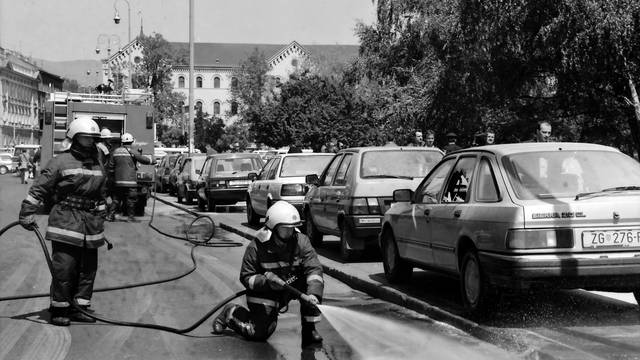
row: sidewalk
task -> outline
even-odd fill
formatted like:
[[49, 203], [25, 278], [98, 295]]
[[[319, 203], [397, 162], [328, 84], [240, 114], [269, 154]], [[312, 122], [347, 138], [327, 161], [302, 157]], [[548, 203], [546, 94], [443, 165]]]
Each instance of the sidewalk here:
[[[371, 296], [399, 305], [460, 329], [477, 338], [500, 347], [508, 351], [524, 355], [526, 359], [552, 359], [554, 358], [533, 348], [529, 345], [537, 343], [542, 339], [527, 331], [518, 334], [498, 328], [485, 326], [432, 305], [425, 301], [406, 294], [401, 291], [376, 280], [372, 279], [372, 275], [382, 273], [383, 268], [381, 263], [342, 263], [318, 254], [325, 273], [341, 281], [356, 290], [364, 292]], [[238, 217], [228, 213], [215, 213], [216, 223], [220, 228], [239, 235], [249, 240], [254, 240], [255, 230], [244, 225], [238, 221]], [[178, 208], [197, 216], [202, 215], [183, 206], [158, 197], [159, 201]]]

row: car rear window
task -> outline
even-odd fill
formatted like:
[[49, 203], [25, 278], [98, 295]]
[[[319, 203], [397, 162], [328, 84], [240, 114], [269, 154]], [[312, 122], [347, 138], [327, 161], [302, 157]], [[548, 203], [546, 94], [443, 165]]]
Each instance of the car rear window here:
[[516, 154], [505, 156], [502, 161], [517, 197], [524, 200], [540, 198], [567, 197], [574, 197], [579, 193], [598, 192], [619, 187], [640, 186], [640, 163], [621, 153], [605, 151], [565, 151], [536, 152]]
[[289, 156], [284, 158], [279, 177], [288, 177], [305, 176], [311, 174], [317, 174], [319, 175], [333, 157], [333, 153], [329, 155], [320, 155], [298, 156]]
[[240, 172], [259, 172], [262, 166], [262, 163], [259, 157], [246, 157], [244, 158], [235, 158], [217, 159], [213, 166], [214, 174], [219, 174], [223, 173], [232, 174]]
[[428, 150], [423, 151], [417, 150], [377, 150], [365, 152], [362, 156], [360, 175], [361, 178], [418, 178], [426, 176], [429, 171], [441, 160], [442, 156], [440, 152]]

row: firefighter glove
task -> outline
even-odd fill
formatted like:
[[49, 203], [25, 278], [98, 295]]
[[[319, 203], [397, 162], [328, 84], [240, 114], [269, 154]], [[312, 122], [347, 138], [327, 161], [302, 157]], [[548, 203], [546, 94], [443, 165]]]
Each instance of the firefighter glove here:
[[30, 231], [36, 228], [37, 224], [34, 215], [22, 215], [20, 216], [19, 217], [19, 222], [21, 226], [25, 229]]
[[265, 276], [268, 282], [271, 289], [276, 290], [282, 290], [284, 285], [287, 284], [282, 279], [275, 274], [271, 272], [265, 272]]
[[314, 295], [312, 294], [308, 294], [307, 297], [307, 301], [311, 304], [315, 305], [319, 305], [320, 303], [319, 299]]

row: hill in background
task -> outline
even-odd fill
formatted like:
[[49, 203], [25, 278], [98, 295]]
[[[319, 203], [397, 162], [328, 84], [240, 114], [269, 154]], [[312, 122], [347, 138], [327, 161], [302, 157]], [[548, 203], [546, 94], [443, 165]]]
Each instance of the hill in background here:
[[[34, 59], [35, 64], [46, 71], [64, 78], [69, 79], [76, 80], [80, 86], [98, 86], [102, 81], [102, 66], [100, 60], [84, 60], [62, 61], [50, 61], [38, 59]], [[91, 74], [86, 74], [88, 70]]]

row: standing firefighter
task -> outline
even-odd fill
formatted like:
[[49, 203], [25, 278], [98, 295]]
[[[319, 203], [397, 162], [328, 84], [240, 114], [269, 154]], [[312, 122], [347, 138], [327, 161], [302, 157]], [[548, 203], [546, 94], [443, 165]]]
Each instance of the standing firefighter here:
[[48, 221], [48, 226], [45, 237], [52, 242], [52, 262], [54, 278], [51, 285], [51, 323], [60, 326], [68, 326], [70, 321], [91, 322], [95, 320], [70, 307], [69, 299], [74, 299], [79, 306], [86, 309], [90, 306], [98, 262], [98, 248], [105, 244], [103, 213], [105, 208], [103, 200], [106, 180], [104, 170], [99, 161], [94, 139], [100, 135], [98, 125], [89, 117], [80, 117], [71, 122], [66, 134], [67, 138], [65, 142], [70, 148], [48, 162], [29, 190], [27, 197], [22, 203], [19, 219], [20, 224], [27, 230], [33, 230], [36, 225], [34, 214], [42, 203], [53, 204]]
[[138, 195], [137, 192], [137, 163], [150, 164], [151, 160], [139, 154], [133, 154], [129, 148], [134, 141], [134, 137], [129, 133], [124, 133], [121, 137], [121, 141], [122, 145], [113, 151], [107, 165], [107, 170], [114, 183], [114, 191], [118, 199], [120, 206], [125, 208], [129, 221], [134, 221], [135, 207]]
[[315, 323], [320, 321], [320, 311], [315, 305], [321, 302], [324, 286], [322, 268], [316, 253], [307, 237], [299, 232], [296, 227], [301, 224], [298, 212], [292, 205], [284, 201], [279, 201], [270, 207], [266, 214], [265, 227], [257, 233], [256, 238], [246, 249], [240, 274], [240, 280], [247, 289], [246, 298], [248, 309], [235, 304], [227, 305], [213, 323], [213, 333], [222, 333], [227, 326], [248, 340], [263, 341], [269, 338], [276, 328], [279, 311], [287, 306], [293, 295], [282, 287], [285, 282], [307, 295], [308, 301], [300, 301], [303, 346], [321, 342], [322, 338], [315, 329]]

